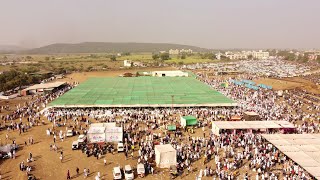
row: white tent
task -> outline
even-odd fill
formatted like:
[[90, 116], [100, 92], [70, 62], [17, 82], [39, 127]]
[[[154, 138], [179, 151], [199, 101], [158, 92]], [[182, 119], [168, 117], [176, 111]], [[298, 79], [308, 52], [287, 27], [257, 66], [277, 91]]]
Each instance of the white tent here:
[[89, 142], [104, 142], [106, 137], [105, 132], [105, 127], [99, 127], [91, 126], [88, 131], [87, 135]]
[[88, 134], [88, 138], [89, 142], [116, 142], [123, 141], [123, 128], [121, 127], [116, 127], [116, 123], [115, 122], [113, 123], [95, 123], [91, 124], [87, 134]]
[[165, 144], [167, 145], [156, 145], [155, 148], [155, 158], [157, 167], [164, 168], [170, 168], [171, 165], [175, 165], [177, 164], [176, 151], [170, 144]]
[[251, 130], [258, 129], [262, 131], [266, 131], [269, 129], [279, 129], [277, 130], [289, 128], [294, 128], [294, 125], [289, 122], [279, 121], [212, 121], [212, 131], [214, 134], [219, 136], [222, 129], [223, 130]]
[[275, 146], [282, 152], [287, 156], [298, 164], [303, 168], [308, 171], [311, 175], [320, 180], [320, 134], [261, 134], [264, 138]]
[[121, 127], [108, 127], [110, 128], [106, 128], [105, 132], [106, 138], [106, 142], [116, 142], [123, 141], [123, 128]]

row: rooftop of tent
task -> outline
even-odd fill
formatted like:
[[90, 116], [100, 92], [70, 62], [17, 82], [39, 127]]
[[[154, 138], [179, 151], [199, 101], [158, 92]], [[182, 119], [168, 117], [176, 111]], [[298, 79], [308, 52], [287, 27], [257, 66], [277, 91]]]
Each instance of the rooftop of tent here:
[[197, 118], [193, 116], [192, 116], [183, 116], [181, 117], [187, 120], [193, 120]]
[[124, 77], [91, 78], [61, 96], [49, 104], [50, 107], [69, 108], [104, 107], [214, 107], [237, 106], [237, 103], [207, 85], [196, 79], [191, 77], [143, 77], [132, 77], [128, 78]]
[[320, 179], [320, 134], [263, 134], [262, 136], [277, 148], [283, 153], [299, 165], [317, 179]]

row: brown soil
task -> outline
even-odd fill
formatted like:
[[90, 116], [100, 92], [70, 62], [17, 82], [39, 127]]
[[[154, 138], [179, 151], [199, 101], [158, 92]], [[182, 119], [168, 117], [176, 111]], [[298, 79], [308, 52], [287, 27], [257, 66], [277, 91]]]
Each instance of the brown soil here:
[[58, 81], [60, 81], [75, 82], [73, 81], [82, 82], [86, 80], [91, 77], [117, 77], [125, 73], [131, 73], [135, 75], [136, 72], [139, 71], [154, 71], [159, 70], [157, 71], [166, 70], [176, 70], [175, 68], [171, 67], [164, 67], [162, 68], [149, 68], [131, 69], [126, 69], [107, 71], [88, 72], [74, 73], [70, 74], [66, 76], [67, 77]]
[[311, 93], [314, 93], [319, 94], [320, 92], [320, 86], [315, 85], [313, 82], [309, 81], [299, 77], [296, 77], [292, 78], [285, 78], [281, 79], [271, 78], [261, 78], [253, 81], [256, 82], [258, 84], [264, 84], [272, 86], [274, 90], [286, 90], [290, 89], [299, 88], [306, 90]]
[[[118, 165], [122, 167], [129, 163], [132, 167], [136, 167], [137, 160], [133, 159], [125, 160], [124, 153], [108, 154], [99, 160], [93, 157], [88, 158], [80, 150], [72, 151], [71, 148], [72, 141], [76, 140], [77, 137], [68, 138], [63, 142], [58, 141], [57, 146], [64, 150], [64, 158], [63, 162], [60, 162], [58, 152], [50, 151], [49, 146], [53, 141], [52, 136], [48, 137], [45, 131], [52, 126], [51, 123], [46, 125], [36, 126], [21, 135], [17, 131], [13, 132], [9, 132], [6, 130], [0, 131], [0, 143], [3, 144], [10, 143], [14, 138], [21, 147], [17, 152], [16, 159], [0, 160], [0, 171], [3, 179], [26, 179], [26, 173], [19, 170], [19, 163], [23, 161], [26, 162], [29, 152], [31, 151], [36, 161], [29, 163], [33, 168], [32, 172], [38, 179], [55, 180], [66, 179], [67, 170], [70, 170], [72, 179], [84, 179], [83, 174], [83, 168], [89, 168], [92, 173], [88, 179], [94, 179], [94, 177], [97, 173], [99, 171], [105, 180], [112, 179], [112, 168]], [[114, 77], [127, 72], [133, 73], [137, 71], [166, 70], [174, 69], [169, 67], [167, 68], [153, 68], [139, 69], [137, 70], [131, 69], [112, 71], [78, 73], [68, 75], [64, 80], [70, 82], [78, 81], [81, 82], [85, 81], [88, 77]], [[274, 79], [266, 78], [256, 80], [257, 83], [262, 83], [273, 86], [275, 90], [285, 89], [289, 89], [297, 87], [308, 88], [309, 86], [313, 88], [308, 82], [301, 81], [295, 78], [290, 80], [282, 79]], [[197, 168], [197, 171], [188, 175], [184, 173], [182, 177], [178, 177], [177, 179], [194, 179], [199, 172], [199, 169], [209, 166], [214, 167], [214, 159], [205, 165], [203, 165], [201, 159], [193, 164], [193, 168]], [[12, 110], [17, 104], [21, 104], [31, 99], [23, 97], [12, 100], [0, 100], [0, 104], [4, 105], [8, 102]], [[146, 180], [157, 179], [169, 179], [169, 175], [168, 170], [163, 169], [158, 173], [154, 175], [149, 175], [145, 178]], [[33, 137], [35, 144], [24, 146], [24, 142], [28, 141], [28, 137]], [[202, 136], [202, 129], [197, 129], [195, 134], [191, 135], [197, 137]], [[75, 177], [75, 168], [79, 166], [81, 175], [79, 177]], [[241, 173], [240, 179], [245, 171], [249, 171], [247, 166], [245, 166], [239, 170]], [[11, 140], [6, 143], [5, 136], [7, 132]], [[106, 157], [108, 165], [104, 167], [103, 160]], [[204, 177], [201, 179], [212, 179], [212, 177]], [[135, 151], [134, 156], [137, 157], [137, 151]], [[249, 174], [252, 178], [256, 174]], [[210, 132], [207, 128], [206, 133]], [[59, 129], [65, 130], [65, 127]]]

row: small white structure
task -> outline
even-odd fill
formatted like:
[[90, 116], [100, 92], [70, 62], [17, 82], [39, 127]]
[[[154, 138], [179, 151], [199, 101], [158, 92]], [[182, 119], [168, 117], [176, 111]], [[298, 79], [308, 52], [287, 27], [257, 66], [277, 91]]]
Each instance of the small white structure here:
[[118, 142], [123, 141], [123, 128], [121, 127], [108, 127], [110, 128], [106, 128], [105, 133], [105, 139], [106, 137], [105, 141], [108, 142]]
[[156, 145], [155, 148], [155, 156], [156, 166], [160, 168], [170, 168], [171, 165], [175, 165], [177, 164], [177, 160], [176, 155], [177, 153], [175, 149], [170, 144], [166, 144], [164, 145]]
[[100, 142], [116, 142], [123, 141], [123, 128], [121, 127], [116, 127], [116, 123], [114, 122], [112, 123], [95, 123], [91, 124], [87, 134], [88, 134], [88, 138], [89, 142], [93, 143]]
[[132, 61], [130, 60], [124, 60], [124, 67], [131, 67], [132, 65]]
[[262, 132], [267, 132], [272, 129], [280, 130], [283, 129], [295, 129], [295, 127], [292, 123], [285, 121], [212, 121], [212, 131], [215, 135], [219, 136], [222, 131], [225, 130], [234, 131], [232, 132], [236, 133], [236, 130], [246, 130], [250, 131], [255, 130], [259, 130]]
[[159, 77], [188, 77], [188, 73], [187, 72], [179, 71], [153, 71], [152, 74], [152, 76]]
[[94, 143], [101, 142], [105, 142], [106, 136], [105, 131], [105, 127], [97, 127], [91, 126], [88, 131], [87, 135], [89, 142]]

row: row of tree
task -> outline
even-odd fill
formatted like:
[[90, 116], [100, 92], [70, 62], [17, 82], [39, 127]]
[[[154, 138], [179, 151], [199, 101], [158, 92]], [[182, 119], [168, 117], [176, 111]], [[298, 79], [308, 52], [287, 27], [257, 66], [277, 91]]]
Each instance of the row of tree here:
[[156, 54], [156, 53], [152, 55], [152, 59], [155, 60], [160, 60], [164, 61], [165, 60], [169, 60], [170, 58], [170, 57], [169, 53], [164, 53]]
[[15, 88], [32, 84], [38, 83], [44, 78], [40, 76], [33, 76], [21, 71], [13, 70], [9, 70], [11, 71], [7, 71], [0, 75], [0, 91], [6, 91], [11, 90]]

